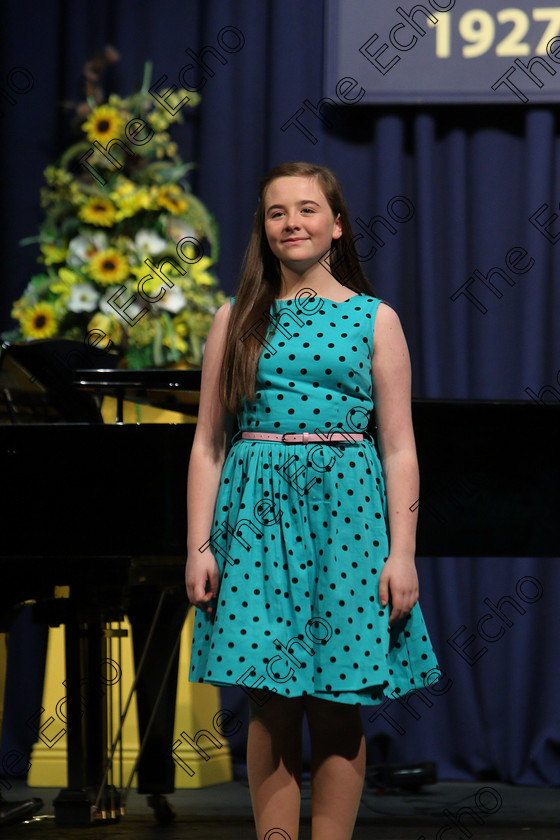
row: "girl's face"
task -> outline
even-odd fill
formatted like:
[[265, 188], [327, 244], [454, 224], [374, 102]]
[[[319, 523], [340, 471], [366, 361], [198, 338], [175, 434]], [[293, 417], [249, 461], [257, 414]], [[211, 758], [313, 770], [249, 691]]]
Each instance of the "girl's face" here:
[[342, 237], [342, 229], [338, 215], [336, 220], [317, 179], [313, 177], [287, 176], [278, 178], [271, 182], [264, 194], [264, 221], [265, 231], [269, 245], [274, 255], [284, 264], [294, 270], [305, 270], [310, 267], [331, 250], [332, 240]]

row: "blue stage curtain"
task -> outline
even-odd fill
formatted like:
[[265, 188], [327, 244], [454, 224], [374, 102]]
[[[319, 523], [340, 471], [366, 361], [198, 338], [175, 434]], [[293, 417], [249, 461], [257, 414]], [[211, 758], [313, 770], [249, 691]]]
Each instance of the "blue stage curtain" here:
[[[165, 74], [173, 84], [188, 59], [184, 50], [215, 46], [224, 27], [236, 27], [246, 40], [242, 49], [226, 56], [226, 65], [210, 57], [213, 73], [201, 91], [202, 102], [176, 134], [184, 158], [197, 160], [192, 187], [217, 217], [221, 233], [220, 279], [225, 292], [233, 292], [255, 209], [257, 180], [272, 166], [289, 159], [302, 159], [330, 165], [340, 177], [352, 220], [383, 216], [387, 222], [412, 205], [413, 218], [376, 231], [384, 236], [375, 253], [367, 236], [358, 243], [365, 267], [377, 295], [393, 305], [401, 317], [412, 356], [414, 393], [419, 397], [509, 399], [537, 399], [546, 385], [560, 390], [560, 332], [555, 321], [560, 310], [558, 221], [552, 221], [548, 235], [529, 220], [543, 206], [537, 225], [559, 209], [560, 192], [558, 116], [553, 106], [349, 107], [323, 111], [332, 125], [326, 126], [303, 104], [307, 99], [315, 108], [326, 94], [336, 101], [335, 91], [324, 91], [324, 2], [285, 0], [198, 0], [184, 1], [110, 0], [41, 3], [27, 1], [3, 5], [2, 81], [11, 67], [24, 66], [36, 80], [32, 90], [3, 103], [2, 205], [2, 328], [10, 327], [9, 308], [34, 271], [35, 248], [17, 249], [18, 239], [35, 233], [42, 214], [38, 202], [43, 169], [69, 140], [59, 103], [80, 96], [80, 69], [93, 50], [110, 42], [122, 52], [122, 60], [109, 76], [114, 89], [125, 95], [141, 81], [145, 59], [152, 59], [154, 80]], [[556, 559], [420, 558], [421, 602], [436, 651], [454, 686], [429, 707], [416, 698], [419, 720], [393, 702], [404, 735], [385, 719], [367, 720], [376, 708], [364, 710], [370, 760], [435, 759], [444, 779], [490, 778], [525, 784], [560, 784], [560, 726], [552, 700], [558, 695], [560, 640], [556, 594], [560, 589], [560, 567]], [[514, 623], [475, 665], [469, 665], [447, 642], [462, 623], [473, 633], [487, 609], [483, 600], [515, 595], [516, 582], [528, 575], [540, 580], [544, 594], [521, 614], [509, 605], [503, 609]], [[246, 696], [224, 691], [224, 704], [246, 715]], [[531, 457], [531, 429], [515, 454], [520, 460]], [[289, 122], [303, 106], [307, 134]], [[371, 21], [364, 21], [364, 34], [375, 31], [375, 7], [372, 3]], [[406, 57], [414, 87], [414, 54]], [[472, 276], [471, 299], [460, 292]], [[243, 760], [242, 730], [235, 757]], [[410, 204], [390, 203], [400, 195]], [[364, 59], [364, 77], [372, 70]], [[469, 650], [483, 646], [479, 638]]]

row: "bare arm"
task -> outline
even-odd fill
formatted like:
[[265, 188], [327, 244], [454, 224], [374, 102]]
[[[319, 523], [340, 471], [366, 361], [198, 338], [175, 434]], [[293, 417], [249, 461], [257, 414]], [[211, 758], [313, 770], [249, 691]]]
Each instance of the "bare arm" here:
[[386, 482], [387, 499], [390, 535], [390, 553], [380, 577], [379, 594], [383, 606], [387, 603], [389, 588], [392, 602], [391, 623], [405, 616], [418, 600], [418, 579], [414, 563], [417, 514], [409, 509], [419, 496], [419, 475], [411, 412], [411, 370], [408, 349], [398, 315], [389, 307], [381, 302], [378, 308], [375, 324], [372, 370], [380, 451]]
[[[187, 560], [185, 574], [187, 593], [190, 600], [201, 609], [211, 611], [208, 602], [216, 595], [218, 587], [218, 566], [209, 547], [202, 551], [198, 551], [209, 539], [212, 528], [215, 505], [223, 466], [230, 437], [233, 418], [224, 408], [219, 398], [219, 380], [231, 305], [229, 301], [217, 310], [207, 338], [203, 358], [199, 414], [189, 462], [187, 489]], [[207, 581], [209, 591], [205, 592]]]

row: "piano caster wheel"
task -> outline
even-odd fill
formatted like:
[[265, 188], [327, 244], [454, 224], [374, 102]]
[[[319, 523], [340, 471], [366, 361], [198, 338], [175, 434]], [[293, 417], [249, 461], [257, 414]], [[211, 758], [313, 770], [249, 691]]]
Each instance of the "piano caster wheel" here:
[[98, 795], [98, 790], [93, 787], [78, 789], [65, 788], [61, 790], [53, 802], [55, 815], [55, 825], [60, 826], [83, 826], [95, 824], [102, 824], [115, 823], [120, 820], [121, 810], [120, 792], [111, 784], [104, 788], [104, 793], [98, 806], [95, 805]]
[[160, 824], [169, 824], [174, 822], [176, 814], [175, 811], [168, 802], [165, 796], [161, 794], [154, 794], [147, 797], [147, 803], [154, 811], [155, 820]]

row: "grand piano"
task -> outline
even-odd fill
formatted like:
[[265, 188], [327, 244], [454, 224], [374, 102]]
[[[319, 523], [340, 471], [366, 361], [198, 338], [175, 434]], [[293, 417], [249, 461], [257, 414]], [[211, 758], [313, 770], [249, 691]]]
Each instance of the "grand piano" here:
[[[186, 532], [185, 492], [188, 462], [195, 424], [122, 424], [122, 400], [153, 405], [196, 417], [201, 371], [158, 370], [128, 371], [115, 370], [115, 359], [61, 340], [40, 348], [41, 341], [17, 345], [5, 342], [0, 357], [0, 508], [3, 518], [0, 560], [5, 578], [0, 597], [0, 623], [6, 630], [14, 609], [24, 601], [35, 601], [37, 619], [65, 625], [68, 696], [68, 788], [59, 795], [55, 813], [59, 824], [99, 820], [102, 809], [92, 807], [92, 790], [98, 792], [104, 776], [107, 743], [99, 673], [106, 623], [122, 616], [128, 587], [149, 581], [164, 586], [182, 582], [185, 558]], [[422, 486], [416, 554], [442, 557], [557, 556], [560, 544], [560, 485], [558, 481], [560, 405], [519, 401], [440, 400], [413, 399], [413, 415]], [[116, 423], [104, 423], [100, 411], [101, 399], [109, 394], [117, 399]], [[70, 598], [52, 598], [54, 584], [70, 586]]]
[[[106, 624], [122, 619], [131, 587], [156, 584], [160, 588], [184, 586], [186, 531], [185, 499], [188, 462], [195, 424], [122, 424], [122, 399], [177, 410], [196, 419], [200, 386], [200, 371], [116, 371], [117, 358], [66, 340], [3, 344], [0, 359], [0, 508], [3, 522], [0, 555], [5, 584], [0, 588], [0, 630], [7, 630], [20, 604], [34, 602], [34, 619], [65, 628], [68, 765], [68, 786], [54, 803], [57, 824], [82, 824], [118, 817], [119, 799], [114, 791], [105, 786], [100, 800], [98, 795], [107, 764], [107, 712], [103, 699], [110, 676], [100, 665], [106, 658]], [[116, 423], [104, 423], [100, 408], [104, 396], [116, 396]], [[54, 597], [54, 586], [69, 586], [70, 597]], [[91, 368], [84, 374], [78, 372], [79, 365]]]

